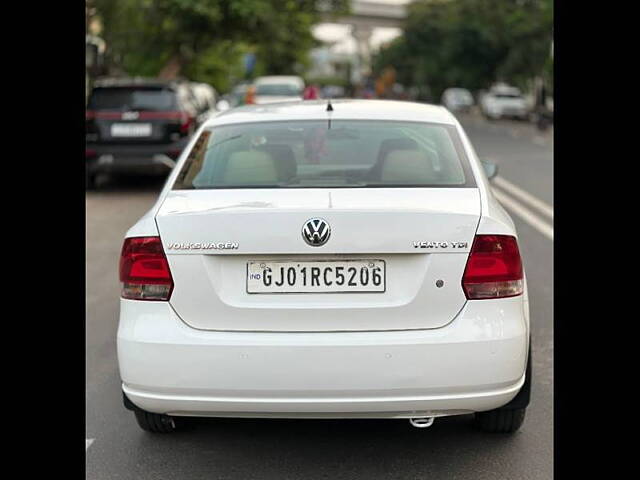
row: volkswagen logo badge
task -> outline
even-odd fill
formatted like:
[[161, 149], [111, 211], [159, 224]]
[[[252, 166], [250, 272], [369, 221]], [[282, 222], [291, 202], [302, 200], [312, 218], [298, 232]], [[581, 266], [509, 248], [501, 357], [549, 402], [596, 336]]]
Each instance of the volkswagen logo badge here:
[[302, 237], [308, 245], [316, 247], [324, 245], [329, 239], [331, 232], [328, 222], [321, 218], [311, 218], [305, 222], [302, 231]]

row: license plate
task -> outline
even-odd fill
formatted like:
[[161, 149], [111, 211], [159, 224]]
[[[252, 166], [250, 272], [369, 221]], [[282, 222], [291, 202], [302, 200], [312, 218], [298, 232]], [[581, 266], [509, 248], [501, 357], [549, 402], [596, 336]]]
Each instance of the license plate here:
[[115, 123], [111, 125], [111, 137], [140, 137], [151, 136], [152, 130], [151, 124], [147, 123], [129, 123], [125, 124], [119, 123]]
[[322, 261], [248, 261], [247, 266], [247, 293], [342, 293], [385, 292], [386, 284], [386, 266], [384, 260], [370, 259], [356, 260]]

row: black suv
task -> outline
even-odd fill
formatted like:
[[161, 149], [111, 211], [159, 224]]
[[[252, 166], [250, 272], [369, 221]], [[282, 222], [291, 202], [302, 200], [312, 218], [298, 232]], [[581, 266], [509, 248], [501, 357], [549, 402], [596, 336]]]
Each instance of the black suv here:
[[170, 170], [194, 131], [198, 128], [199, 107], [190, 84], [185, 82], [139, 79], [107, 79], [96, 81], [89, 97], [86, 114], [86, 158], [87, 188], [94, 188], [96, 175], [101, 172], [161, 173]]

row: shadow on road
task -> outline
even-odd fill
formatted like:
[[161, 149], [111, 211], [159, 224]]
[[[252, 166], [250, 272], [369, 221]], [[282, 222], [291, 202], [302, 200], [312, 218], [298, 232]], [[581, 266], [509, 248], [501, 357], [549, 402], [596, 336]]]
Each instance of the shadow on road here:
[[[499, 469], [490, 459], [509, 457], [522, 458], [512, 450], [525, 448], [519, 435], [487, 435], [473, 429], [471, 415], [440, 418], [429, 429], [417, 429], [410, 426], [408, 420], [273, 420], [235, 419], [189, 419], [183, 431], [166, 436], [141, 433], [136, 448], [136, 458], [158, 458], [159, 452], [177, 473], [188, 467], [194, 478], [207, 472], [216, 472], [218, 478], [424, 478], [426, 472], [441, 478], [453, 478], [462, 475], [484, 478], [499, 474]], [[316, 472], [309, 476], [302, 472]]]

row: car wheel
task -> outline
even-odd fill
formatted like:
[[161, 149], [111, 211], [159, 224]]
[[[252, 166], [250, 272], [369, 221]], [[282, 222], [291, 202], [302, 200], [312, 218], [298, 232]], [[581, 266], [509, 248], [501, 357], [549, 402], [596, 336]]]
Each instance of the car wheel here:
[[177, 429], [177, 425], [175, 419], [167, 415], [160, 414], [144, 411], [137, 408], [134, 412], [138, 424], [143, 430], [154, 433], [171, 433]]
[[499, 409], [483, 412], [475, 412], [475, 425], [479, 430], [490, 433], [512, 433], [517, 431], [521, 426], [525, 417], [526, 408], [512, 409]]

